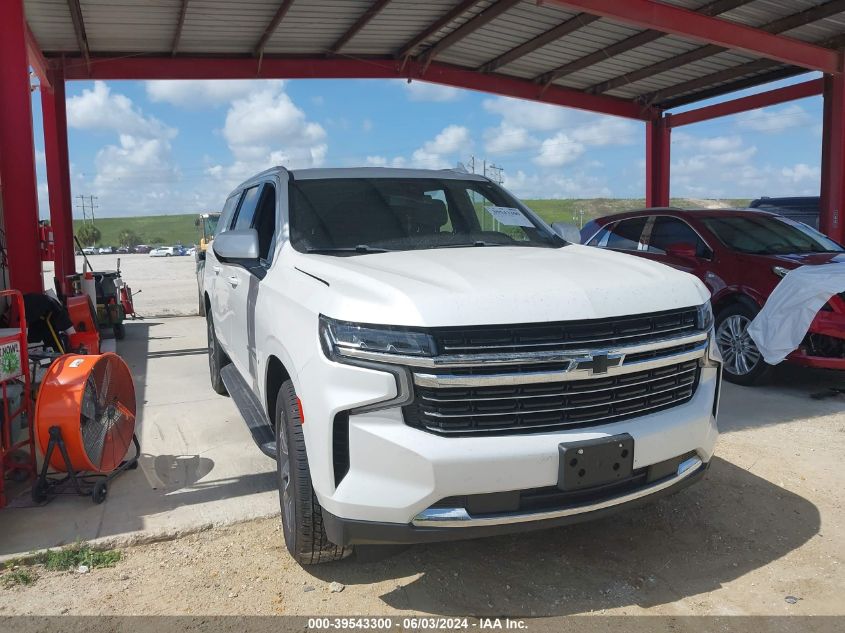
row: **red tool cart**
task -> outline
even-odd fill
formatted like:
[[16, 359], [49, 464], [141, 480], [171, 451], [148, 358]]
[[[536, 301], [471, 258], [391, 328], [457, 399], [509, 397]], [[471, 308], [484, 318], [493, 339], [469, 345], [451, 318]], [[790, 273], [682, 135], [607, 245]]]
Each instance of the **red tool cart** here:
[[5, 327], [0, 327], [0, 396], [2, 400], [0, 411], [0, 509], [8, 502], [6, 490], [7, 480], [24, 481], [35, 476], [36, 472], [35, 448], [33, 438], [33, 426], [31, 380], [28, 354], [25, 312], [22, 294], [16, 290], [0, 291], [0, 308], [4, 309]]

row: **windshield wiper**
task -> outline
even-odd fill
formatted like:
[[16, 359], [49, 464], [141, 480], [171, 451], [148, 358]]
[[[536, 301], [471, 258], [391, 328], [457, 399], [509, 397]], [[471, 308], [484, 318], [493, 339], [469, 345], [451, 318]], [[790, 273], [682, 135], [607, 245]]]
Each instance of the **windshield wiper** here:
[[354, 247], [336, 247], [314, 248], [305, 249], [307, 253], [313, 253], [317, 254], [338, 252], [359, 253], [365, 254], [368, 253], [376, 253], [391, 252], [390, 249], [371, 247], [367, 245], [358, 245]]
[[481, 240], [477, 241], [464, 243], [450, 244], [438, 245], [430, 247], [432, 248], [456, 248], [477, 247], [500, 246], [507, 246], [512, 244], [480, 241]]

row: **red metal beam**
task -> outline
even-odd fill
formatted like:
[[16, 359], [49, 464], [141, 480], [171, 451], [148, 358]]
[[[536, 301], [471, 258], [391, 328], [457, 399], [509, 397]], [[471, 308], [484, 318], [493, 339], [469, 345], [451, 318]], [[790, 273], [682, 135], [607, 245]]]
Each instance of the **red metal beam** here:
[[395, 54], [396, 58], [404, 58], [412, 53], [414, 49], [447, 25], [462, 15], [475, 5], [479, 4], [480, 0], [464, 0], [411, 39]]
[[839, 243], [845, 242], [845, 116], [845, 74], [824, 76], [824, 116], [821, 191], [820, 230]]
[[828, 73], [838, 72], [840, 68], [838, 52], [784, 36], [775, 35], [756, 28], [701, 14], [693, 11], [651, 0], [626, 0], [622, 2], [615, 0], [542, 0], [544, 4], [554, 5], [577, 10], [582, 10], [643, 29], [651, 29], [748, 53], [752, 55]]
[[171, 55], [174, 56], [177, 54], [186, 17], [188, 8], [189, 0], [182, 0], [180, 11], [171, 47]]
[[[665, 36], [663, 32], [650, 29], [629, 37], [590, 54], [575, 60], [538, 76], [535, 80], [545, 84], [553, 82], [560, 78], [649, 43]], [[716, 0], [696, 10], [699, 14], [712, 16], [727, 12], [754, 0]]]
[[43, 288], [38, 233], [38, 206], [31, 105], [31, 94], [28, 64], [23, 0], [4, 0], [0, 5], [0, 93], [0, 190], [2, 201], [5, 241], [11, 287], [26, 292], [42, 292]]
[[580, 13], [566, 21], [520, 45], [509, 50], [479, 67], [478, 70], [484, 72], [492, 72], [498, 68], [506, 65], [575, 31], [601, 18], [584, 13]]
[[[259, 70], [250, 58], [167, 57], [92, 58], [90, 75], [81, 61], [67, 61], [65, 68], [65, 79], [138, 80], [163, 79], [229, 79], [264, 78], [306, 79], [310, 78], [341, 79], [419, 78], [424, 64], [411, 60], [402, 68], [401, 60], [380, 58], [356, 59], [342, 57], [332, 58], [265, 58]], [[423, 79], [429, 82], [570, 107], [628, 118], [643, 120], [649, 119], [653, 111], [631, 101], [600, 95], [592, 95], [576, 90], [553, 86], [542, 95], [542, 87], [531, 81], [498, 74], [483, 74], [471, 69], [432, 62]]]
[[38, 78], [42, 90], [52, 90], [48, 73], [48, 63], [43, 54], [28, 24], [26, 24], [25, 34], [28, 60], [30, 65]]
[[67, 0], [75, 35], [80, 52], [86, 60], [86, 64], [90, 64], [90, 52], [83, 17], [79, 0]]
[[256, 44], [253, 50], [253, 57], [262, 58], [265, 46], [286, 15], [293, 4], [294, 0], [283, 0], [273, 17]]
[[62, 290], [66, 293], [66, 278], [75, 272], [75, 252], [73, 236], [72, 205], [70, 182], [65, 93], [65, 84], [61, 64], [50, 70], [53, 91], [41, 90], [41, 98], [51, 224], [53, 231], [55, 247], [54, 274]]
[[329, 49], [330, 54], [336, 54], [375, 17], [387, 6], [391, 0], [376, 0], [359, 18]]
[[823, 79], [817, 79], [769, 91], [740, 98], [709, 106], [673, 115], [670, 120], [670, 126], [674, 128], [765, 107], [822, 94], [823, 90]]
[[648, 121], [646, 125], [646, 207], [668, 207], [670, 202], [670, 171], [671, 149], [671, 126], [668, 120], [672, 117], [668, 116], [656, 117]]
[[423, 62], [423, 71], [442, 52], [495, 19], [520, 2], [522, 0], [501, 0], [491, 5], [435, 43], [419, 56]]

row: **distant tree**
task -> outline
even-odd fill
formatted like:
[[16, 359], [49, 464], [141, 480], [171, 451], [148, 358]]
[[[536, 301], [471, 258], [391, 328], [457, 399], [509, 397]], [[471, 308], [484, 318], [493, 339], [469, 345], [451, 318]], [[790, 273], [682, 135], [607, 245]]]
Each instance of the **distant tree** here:
[[95, 245], [101, 238], [101, 232], [95, 225], [85, 223], [77, 230], [77, 236], [82, 243], [89, 246]]
[[157, 237], [152, 240], [152, 244], [159, 245], [164, 243], [164, 241], [161, 237]]
[[141, 239], [139, 235], [133, 231], [129, 229], [124, 229], [119, 232], [118, 239], [120, 246], [133, 247], [141, 243]]

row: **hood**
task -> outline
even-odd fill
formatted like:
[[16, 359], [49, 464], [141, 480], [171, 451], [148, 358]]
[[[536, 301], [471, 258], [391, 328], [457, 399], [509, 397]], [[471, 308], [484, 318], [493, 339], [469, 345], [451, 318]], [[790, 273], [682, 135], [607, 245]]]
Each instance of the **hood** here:
[[341, 257], [297, 254], [295, 266], [304, 272], [326, 281], [331, 287], [326, 296], [330, 305], [320, 305], [320, 311], [327, 316], [355, 322], [413, 326], [442, 326], [519, 323], [589, 319], [646, 313], [698, 305], [709, 299], [709, 292], [697, 278], [658, 263], [636, 257], [578, 245], [570, 245], [558, 249], [522, 247], [476, 247], [422, 250]]

